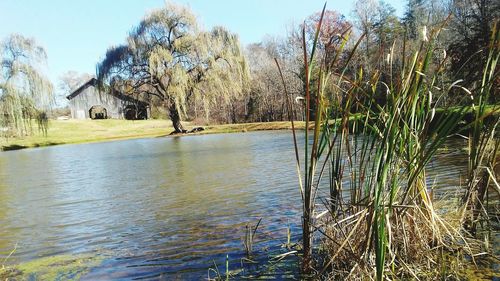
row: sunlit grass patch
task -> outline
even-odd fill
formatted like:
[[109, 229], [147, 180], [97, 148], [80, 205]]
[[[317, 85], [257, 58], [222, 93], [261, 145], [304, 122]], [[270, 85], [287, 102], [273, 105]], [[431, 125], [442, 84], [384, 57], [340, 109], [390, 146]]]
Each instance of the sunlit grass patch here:
[[108, 120], [51, 120], [49, 126], [47, 137], [36, 131], [33, 135], [13, 138], [0, 138], [0, 145], [3, 150], [10, 150], [23, 148], [49, 146], [59, 144], [81, 143], [135, 138], [165, 136], [173, 130], [169, 120], [135, 120], [135, 121], [106, 119]]
[[[160, 137], [169, 135], [173, 130], [170, 120], [133, 120], [135, 121], [107, 119], [108, 120], [52, 120], [49, 127], [47, 137], [38, 132], [29, 136], [10, 138], [0, 138], [0, 147], [3, 151], [64, 144], [84, 143], [139, 138]], [[290, 122], [260, 122], [256, 123], [228, 124], [203, 126], [204, 130], [193, 134], [233, 133], [250, 131], [273, 130], [291, 130]], [[189, 122], [184, 122], [187, 129], [191, 129], [198, 126], [191, 125]], [[298, 122], [297, 128], [304, 128], [304, 122]]]

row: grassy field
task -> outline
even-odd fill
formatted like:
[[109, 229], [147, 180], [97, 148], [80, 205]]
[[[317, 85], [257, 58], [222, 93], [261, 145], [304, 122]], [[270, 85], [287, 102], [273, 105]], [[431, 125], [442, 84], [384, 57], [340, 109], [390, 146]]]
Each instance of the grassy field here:
[[[0, 138], [0, 144], [1, 150], [9, 150], [65, 144], [106, 141], [128, 139], [167, 136], [173, 131], [170, 120], [135, 120], [137, 121], [107, 119], [109, 120], [52, 120], [50, 123], [47, 136], [44, 136], [38, 132], [36, 126], [34, 126], [34, 134], [30, 136], [11, 138]], [[241, 132], [263, 130], [272, 130], [291, 129], [290, 122], [271, 122], [267, 123], [253, 123], [203, 126], [205, 130], [196, 134]], [[188, 129], [194, 128], [186, 121], [185, 126]]]
[[[108, 119], [106, 120], [51, 120], [47, 136], [44, 136], [37, 131], [36, 125], [34, 125], [34, 134], [30, 136], [11, 138], [0, 138], [0, 151], [13, 150], [26, 148], [39, 147], [63, 144], [69, 144], [130, 139], [167, 136], [174, 130], [171, 124], [170, 120], [134, 120], [136, 121], [124, 120]], [[199, 134], [227, 133], [266, 130], [291, 130], [291, 122], [271, 122], [249, 123], [201, 126], [206, 130], [196, 133]], [[487, 106], [487, 114], [491, 115], [490, 119], [498, 120], [500, 114], [498, 105]], [[296, 128], [303, 129], [305, 125], [304, 122], [295, 121]], [[188, 122], [182, 122], [188, 130], [198, 126], [193, 125]], [[438, 110], [436, 116], [442, 115], [442, 110]]]

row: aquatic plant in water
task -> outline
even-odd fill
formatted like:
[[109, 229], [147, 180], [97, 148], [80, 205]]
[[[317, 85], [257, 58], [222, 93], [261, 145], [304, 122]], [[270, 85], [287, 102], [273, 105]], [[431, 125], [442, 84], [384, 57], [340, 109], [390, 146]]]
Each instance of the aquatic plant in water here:
[[36, 259], [32, 261], [13, 266], [6, 266], [0, 269], [0, 279], [3, 280], [78, 280], [92, 268], [98, 265], [102, 262], [103, 258], [102, 256], [83, 255], [60, 255], [56, 256], [52, 256]]
[[[387, 278], [435, 278], [435, 274], [448, 277], [450, 271], [446, 269], [450, 258], [462, 263], [466, 256], [473, 257], [482, 250], [482, 243], [471, 236], [462, 226], [448, 219], [449, 212], [438, 213], [426, 182], [426, 166], [448, 138], [468, 126], [459, 126], [467, 114], [467, 107], [451, 108], [438, 108], [440, 97], [457, 88], [466, 93], [471, 93], [456, 81], [445, 88], [436, 81], [442, 81], [443, 69], [448, 57], [436, 55], [435, 41], [444, 25], [425, 31], [425, 36], [416, 50], [410, 55], [403, 40], [400, 55], [396, 51], [396, 41], [386, 59], [390, 75], [382, 75], [380, 71], [375, 71], [366, 80], [362, 69], [352, 70], [349, 66], [363, 35], [349, 52], [345, 50], [351, 31], [337, 35], [341, 40], [327, 40], [328, 50], [334, 50], [334, 56], [319, 52], [318, 45], [326, 43], [318, 41], [323, 16], [320, 16], [312, 47], [307, 46], [303, 29], [303, 68], [305, 129], [303, 133], [304, 145], [302, 149], [298, 148], [297, 131], [293, 129], [296, 163], [302, 200], [302, 268], [304, 273], [335, 278], [360, 278], [368, 276], [380, 280]], [[486, 146], [474, 144], [475, 132], [483, 131], [484, 109], [492, 82], [499, 77], [494, 67], [498, 58], [498, 31], [494, 32], [490, 48], [491, 58], [486, 68], [482, 86], [477, 95], [480, 103], [473, 106], [475, 112], [470, 140], [473, 144], [472, 155], [481, 155], [486, 152]], [[312, 250], [315, 232], [321, 232], [323, 260], [317, 259], [315, 264]], [[329, 194], [323, 204], [325, 211], [318, 212], [318, 192], [324, 184], [328, 186]], [[488, 134], [478, 137], [492, 139], [498, 119]], [[489, 161], [490, 172], [497, 158], [478, 156]], [[294, 112], [292, 101], [287, 101], [289, 112]], [[474, 175], [481, 163], [469, 168]], [[481, 202], [480, 191], [475, 191], [476, 199]], [[492, 150], [498, 153], [498, 141]], [[444, 266], [445, 270], [435, 270]]]

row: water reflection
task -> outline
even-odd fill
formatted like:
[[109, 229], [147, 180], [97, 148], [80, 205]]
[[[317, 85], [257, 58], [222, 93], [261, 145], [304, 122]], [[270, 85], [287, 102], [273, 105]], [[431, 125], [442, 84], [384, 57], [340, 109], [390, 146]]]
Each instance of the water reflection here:
[[[111, 253], [112, 257], [86, 276], [86, 280], [155, 277], [162, 273], [183, 278], [204, 278], [213, 260], [222, 263], [228, 253], [235, 262], [244, 255], [242, 241], [245, 224], [263, 218], [260, 237], [256, 247], [263, 248], [286, 240], [286, 229], [289, 224], [294, 234], [298, 232], [300, 205], [290, 132], [257, 132], [242, 134], [230, 134], [135, 140], [106, 143], [73, 145], [0, 153], [0, 258], [4, 258], [18, 244], [16, 252], [8, 263], [16, 263], [44, 256], [99, 251]], [[433, 159], [431, 175], [445, 180], [445, 187], [456, 188], [458, 176], [463, 170], [463, 153], [453, 151]]]
[[[18, 242], [17, 252], [9, 262], [14, 263], [56, 254], [84, 252], [102, 249], [113, 252], [118, 259], [112, 261], [116, 276], [128, 276], [154, 272], [161, 269], [131, 269], [127, 267], [162, 263], [163, 271], [175, 271], [203, 269], [203, 275], [215, 256], [242, 250], [241, 242], [244, 226], [249, 220], [265, 216], [269, 217], [269, 225], [273, 224], [274, 200], [285, 197], [289, 186], [294, 186], [294, 177], [287, 177], [289, 167], [274, 163], [291, 163], [290, 156], [275, 149], [274, 142], [290, 144], [289, 134], [252, 133], [243, 135], [222, 135], [140, 140], [96, 144], [74, 145], [1, 153], [0, 194], [5, 195], [0, 198], [2, 224], [0, 228], [0, 252], [4, 258]], [[275, 172], [281, 172], [278, 180], [267, 181]], [[270, 196], [260, 196], [268, 191]], [[99, 270], [92, 274], [101, 274]]]

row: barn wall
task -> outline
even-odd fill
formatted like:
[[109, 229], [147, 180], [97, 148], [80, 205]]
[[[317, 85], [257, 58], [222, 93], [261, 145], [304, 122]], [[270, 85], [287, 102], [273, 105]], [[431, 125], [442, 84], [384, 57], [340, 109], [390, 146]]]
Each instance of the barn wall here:
[[73, 119], [86, 119], [90, 118], [89, 113], [90, 108], [95, 105], [100, 105], [106, 108], [107, 112], [108, 118], [119, 119], [124, 119], [123, 110], [129, 103], [118, 98], [112, 95], [107, 94], [103, 93], [100, 94], [94, 86], [89, 86], [79, 94], [70, 100], [69, 99], [69, 103], [71, 111], [71, 115]]

